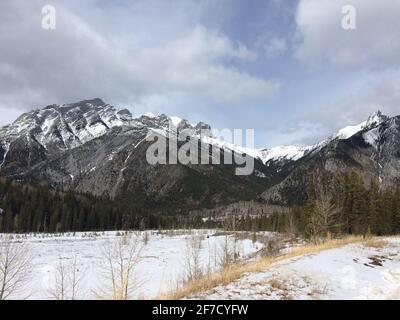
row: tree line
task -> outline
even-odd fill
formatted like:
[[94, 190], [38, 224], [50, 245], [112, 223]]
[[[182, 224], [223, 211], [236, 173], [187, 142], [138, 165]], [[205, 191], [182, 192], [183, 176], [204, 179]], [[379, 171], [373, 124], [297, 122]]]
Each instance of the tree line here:
[[137, 205], [128, 199], [112, 199], [85, 194], [55, 190], [45, 186], [21, 184], [0, 177], [0, 232], [13, 233], [36, 232], [59, 232], [82, 231], [164, 229], [199, 228], [211, 228], [220, 227], [238, 230], [287, 232], [298, 236], [315, 239], [332, 235], [356, 234], [361, 235], [373, 234], [378, 235], [400, 234], [400, 187], [396, 186], [380, 191], [379, 182], [373, 179], [368, 185], [357, 172], [331, 175], [325, 174], [317, 174], [308, 185], [308, 200], [301, 205], [291, 207], [289, 212], [277, 212], [256, 216], [231, 217], [222, 222], [210, 219], [203, 221], [201, 215], [194, 215], [176, 208], [148, 208]]
[[315, 239], [332, 235], [344, 235], [348, 234], [365, 235], [371, 234], [378, 235], [400, 234], [400, 187], [396, 186], [380, 191], [379, 181], [373, 179], [368, 185], [357, 172], [334, 174], [333, 177], [326, 174], [318, 174], [308, 186], [308, 200], [304, 204], [291, 207], [289, 213], [274, 213], [253, 218], [249, 217], [244, 217], [235, 223], [237, 229], [253, 231], [264, 230], [289, 233], [308, 238]]
[[119, 230], [170, 229], [188, 227], [193, 228], [202, 226], [202, 218], [186, 215], [177, 215], [174, 210], [151, 209], [138, 206], [125, 199], [112, 199], [85, 194], [55, 190], [45, 186], [22, 184], [6, 179], [0, 178], [0, 232], [7, 233], [46, 232], [94, 231], [113, 230]]

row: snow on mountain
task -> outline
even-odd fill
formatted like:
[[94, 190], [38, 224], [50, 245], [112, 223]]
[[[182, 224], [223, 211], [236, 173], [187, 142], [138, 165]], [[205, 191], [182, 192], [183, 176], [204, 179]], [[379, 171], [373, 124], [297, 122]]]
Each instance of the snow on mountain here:
[[119, 110], [99, 99], [93, 99], [70, 104], [49, 106], [23, 114], [11, 125], [0, 128], [0, 135], [1, 145], [6, 153], [10, 143], [21, 137], [25, 136], [27, 140], [34, 139], [46, 149], [53, 148], [64, 150], [74, 148], [105, 134], [114, 127], [127, 126], [135, 129], [152, 130], [164, 135], [171, 131], [178, 132], [187, 129], [204, 142], [221, 148], [243, 154], [244, 153], [264, 163], [282, 161], [295, 161], [309, 153], [317, 151], [332, 141], [339, 139], [346, 139], [363, 130], [372, 129], [364, 134], [365, 141], [373, 146], [377, 138], [377, 132], [372, 130], [388, 118], [379, 111], [373, 114], [365, 121], [357, 125], [345, 127], [321, 142], [314, 145], [302, 147], [286, 145], [276, 147], [269, 149], [259, 149], [236, 145], [229, 141], [224, 140], [211, 134], [204, 134], [204, 129], [211, 131], [210, 125], [200, 122], [195, 125], [190, 124], [185, 120], [176, 116], [169, 117], [163, 114], [156, 116], [152, 114], [146, 114], [136, 118], [126, 109]]
[[171, 121], [174, 126], [177, 126], [184, 120], [180, 118], [175, 116], [171, 116], [173, 117], [170, 117]]
[[144, 130], [152, 129], [157, 130], [165, 134], [170, 130], [180, 130], [188, 128], [196, 129], [201, 128], [204, 124], [200, 123], [195, 126], [189, 125], [186, 120], [176, 117], [168, 117], [164, 114], [156, 116], [149, 114], [143, 115], [137, 118], [133, 118], [131, 113], [127, 109], [119, 110], [112, 106], [103, 102], [101, 99], [93, 99], [71, 104], [60, 105], [53, 105], [23, 114], [13, 123], [0, 129], [0, 138], [3, 149], [7, 150], [10, 143], [22, 137], [35, 140], [46, 149], [56, 146], [60, 150], [72, 149], [101, 136], [105, 134], [111, 129], [115, 127], [127, 126], [133, 129]]
[[368, 131], [363, 134], [364, 141], [368, 143], [370, 145], [377, 149], [377, 145], [379, 138], [379, 128], [374, 128]]
[[299, 147], [301, 146], [283, 145], [267, 149], [260, 149], [248, 148], [241, 146], [212, 137], [202, 138], [202, 140], [206, 142], [224, 149], [228, 149], [238, 153], [245, 153], [254, 158], [261, 160], [265, 165], [269, 162], [291, 161], [295, 161], [312, 152], [316, 152], [331, 142], [330, 141], [347, 139], [361, 131], [371, 129], [365, 135], [366, 142], [374, 145], [377, 140], [377, 130], [374, 129], [389, 118], [379, 111], [370, 115], [367, 120], [357, 125], [352, 126], [348, 126], [338, 131], [326, 139], [314, 145]]
[[345, 140], [362, 131], [367, 131], [364, 134], [364, 138], [366, 142], [374, 146], [376, 144], [378, 131], [375, 128], [390, 118], [378, 111], [369, 116], [367, 120], [359, 124], [342, 128], [324, 140], [313, 145], [303, 147], [291, 146], [281, 146], [264, 150], [262, 160], [263, 158], [264, 164], [270, 160], [278, 161], [276, 160], [292, 160], [294, 161], [299, 159], [307, 154], [320, 150], [334, 140]]
[[72, 104], [60, 105], [53, 105], [26, 113], [20, 116], [15, 122], [10, 125], [0, 129], [0, 137], [9, 143], [19, 138], [24, 136], [28, 139], [33, 138], [47, 150], [50, 145], [55, 145], [60, 149], [70, 149], [83, 144], [106, 133], [110, 128], [123, 125], [131, 121], [131, 113], [127, 110], [119, 110], [105, 103], [99, 99], [94, 99]]
[[369, 116], [367, 120], [357, 125], [352, 126], [348, 126], [340, 130], [331, 136], [328, 140], [343, 139], [347, 139], [359, 132], [366, 129], [371, 129], [379, 125], [383, 122], [389, 119], [390, 118], [384, 115], [379, 111], [378, 111]]
[[263, 162], [263, 163], [267, 163], [268, 161], [287, 160], [291, 160], [295, 161], [299, 159], [307, 153], [310, 149], [310, 147], [301, 147], [286, 145], [281, 145], [283, 146], [279, 146], [269, 149], [265, 149], [261, 151], [260, 158]]

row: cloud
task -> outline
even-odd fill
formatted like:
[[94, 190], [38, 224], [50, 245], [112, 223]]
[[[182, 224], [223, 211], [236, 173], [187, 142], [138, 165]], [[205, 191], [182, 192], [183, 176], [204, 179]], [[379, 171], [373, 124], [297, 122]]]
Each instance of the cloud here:
[[[293, 143], [308, 144], [317, 142], [345, 126], [357, 124], [365, 120], [369, 115], [379, 109], [390, 116], [399, 115], [400, 95], [400, 67], [398, 58], [400, 54], [400, 21], [400, 2], [396, 0], [367, 1], [363, 0], [300, 0], [295, 13], [296, 32], [293, 43], [294, 55], [299, 62], [316, 68], [307, 68], [308, 74], [314, 77], [318, 71], [321, 75], [326, 74], [327, 83], [321, 83], [323, 90], [331, 90], [330, 94], [315, 93], [314, 106], [305, 107], [288, 123], [289, 131], [299, 132], [298, 140]], [[356, 10], [356, 30], [346, 30], [342, 29], [343, 6], [352, 5]], [[315, 83], [316, 90], [320, 84]]]
[[302, 132], [298, 139], [293, 141], [302, 144], [308, 144], [315, 143], [325, 138], [334, 132], [346, 126], [359, 124], [367, 119], [369, 115], [379, 110], [389, 116], [395, 116], [400, 115], [400, 67], [381, 72], [378, 76], [371, 77], [357, 88], [353, 88], [351, 92], [333, 102], [327, 103], [316, 108], [305, 110], [292, 121], [290, 123], [290, 127], [286, 130], [290, 131]]
[[[300, 0], [296, 11], [297, 39], [298, 44], [295, 56], [304, 61], [311, 62], [328, 60], [336, 66], [351, 67], [374, 68], [389, 67], [397, 64], [400, 53], [400, 18], [400, 2], [396, 0], [367, 1], [363, 0]], [[346, 5], [353, 5], [356, 10], [356, 30], [344, 30], [341, 25], [343, 17], [342, 8]]]
[[285, 38], [274, 37], [269, 40], [265, 47], [266, 54], [268, 59], [272, 59], [277, 57], [286, 52], [287, 48], [287, 42]]
[[[56, 2], [57, 16], [57, 28], [54, 32], [41, 29], [41, 8], [43, 1], [28, 1], [17, 0], [1, 2], [0, 7], [0, 98], [3, 106], [25, 109], [41, 106], [47, 103], [61, 103], [99, 96], [112, 103], [145, 105], [149, 101], [157, 100], [159, 104], [173, 103], [173, 98], [177, 96], [186, 101], [186, 107], [197, 100], [217, 104], [244, 105], [271, 96], [279, 90], [280, 83], [251, 74], [240, 66], [252, 62], [256, 59], [256, 54], [241, 43], [231, 39], [226, 35], [216, 29], [208, 28], [200, 24], [192, 25], [185, 19], [176, 18], [178, 22], [165, 19], [156, 22], [158, 26], [146, 27], [155, 23], [153, 19], [141, 28], [131, 30], [129, 26], [122, 24], [127, 29], [123, 33], [120, 28], [112, 29], [116, 21], [125, 21], [128, 17], [134, 21], [137, 15], [143, 22], [142, 11], [162, 12], [158, 6], [165, 6], [162, 1], [138, 2], [139, 7], [136, 11], [124, 4], [107, 15], [107, 8], [94, 7], [92, 15], [88, 15], [85, 20], [71, 9]], [[110, 29], [102, 30], [103, 24], [110, 25]], [[164, 32], [151, 33], [155, 30], [164, 30]], [[89, 1], [91, 5], [98, 4], [94, 1]], [[176, 2], [186, 6], [186, 2]], [[130, 17], [124, 10], [130, 11]]]

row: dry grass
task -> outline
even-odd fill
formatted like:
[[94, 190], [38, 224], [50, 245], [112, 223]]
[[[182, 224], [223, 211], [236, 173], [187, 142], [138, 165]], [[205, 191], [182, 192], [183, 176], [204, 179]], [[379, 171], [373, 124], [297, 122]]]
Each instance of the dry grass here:
[[387, 246], [388, 245], [388, 241], [382, 239], [376, 238], [366, 240], [363, 244], [364, 246], [373, 248], [377, 249], [381, 249]]
[[269, 280], [268, 283], [271, 287], [271, 288], [276, 289], [281, 289], [283, 290], [282, 286], [282, 282], [276, 279], [277, 278], [273, 278]]
[[363, 242], [363, 238], [360, 236], [351, 236], [340, 239], [333, 239], [320, 244], [307, 244], [292, 248], [289, 252], [278, 257], [264, 258], [254, 261], [246, 263], [238, 263], [230, 265], [218, 272], [213, 274], [208, 274], [198, 279], [186, 283], [175, 291], [157, 296], [155, 299], [160, 300], [174, 300], [186, 298], [198, 293], [207, 291], [219, 286], [228, 284], [238, 279], [247, 273], [266, 271], [271, 265], [280, 261], [315, 253], [326, 250], [340, 247], [349, 244], [359, 242]]
[[308, 295], [314, 299], [318, 299], [322, 296], [327, 294], [328, 293], [328, 289], [326, 285], [325, 287], [320, 288], [320, 287], [313, 288], [309, 293]]

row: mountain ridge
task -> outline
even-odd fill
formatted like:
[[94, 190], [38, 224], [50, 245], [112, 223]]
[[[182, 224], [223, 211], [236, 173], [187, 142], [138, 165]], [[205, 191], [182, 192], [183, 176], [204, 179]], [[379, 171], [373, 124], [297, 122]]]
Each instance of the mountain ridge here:
[[[379, 111], [360, 124], [343, 128], [317, 144], [305, 147], [283, 146], [267, 149], [253, 149], [237, 146], [212, 135], [201, 136], [201, 129], [211, 130], [210, 126], [202, 122], [192, 125], [186, 120], [175, 116], [169, 117], [163, 114], [155, 116], [145, 115], [133, 117], [129, 110], [115, 108], [99, 98], [63, 105], [52, 105], [23, 114], [11, 124], [0, 128], [0, 175], [16, 180], [47, 184], [53, 187], [115, 198], [124, 197], [148, 205], [202, 208], [240, 201], [258, 199], [266, 202], [286, 205], [306, 200], [308, 177], [318, 168], [327, 172], [354, 170], [361, 172], [366, 181], [377, 178], [383, 188], [397, 182], [400, 175], [400, 134], [399, 117], [388, 118]], [[252, 175], [243, 177], [234, 176], [234, 165], [148, 165], [145, 155], [150, 142], [145, 139], [151, 130], [167, 136], [171, 131], [175, 133], [188, 129], [194, 137], [220, 149], [221, 154], [226, 148], [237, 154], [245, 153], [255, 159], [255, 169]]]
[[[130, 125], [136, 125], [143, 120], [145, 125], [151, 125], [150, 119], [155, 119], [163, 121], [169, 120], [173, 126], [196, 129], [212, 129], [209, 125], [202, 122], [192, 125], [185, 119], [175, 116], [168, 116], [161, 114], [156, 116], [142, 115], [134, 118], [128, 109], [119, 109], [106, 103], [101, 98], [95, 98], [78, 102], [60, 105], [51, 105], [24, 113], [16, 119], [13, 123], [0, 128], [0, 137], [17, 135], [23, 133], [24, 129], [38, 130], [39, 142], [43, 141], [40, 136], [45, 138], [49, 133], [50, 123], [39, 124], [40, 128], [34, 127], [29, 129], [29, 124], [23, 123], [27, 121], [44, 117], [48, 117], [51, 112], [56, 112], [61, 116], [60, 125], [65, 125], [65, 130], [72, 135], [66, 139], [63, 139], [62, 144], [69, 149], [105, 134], [107, 130], [117, 126]], [[327, 138], [315, 144], [307, 146], [285, 145], [280, 145], [270, 148], [257, 148], [251, 149], [234, 145], [231, 143], [220, 143], [221, 147], [230, 149], [239, 152], [246, 152], [251, 156], [260, 160], [266, 164], [270, 161], [289, 160], [296, 160], [336, 139], [346, 139], [350, 137], [365, 128], [375, 126], [390, 118], [382, 114], [380, 110], [369, 116], [367, 120], [357, 125], [344, 127], [331, 135]], [[64, 119], [74, 110], [80, 110], [75, 117]], [[208, 140], [212, 143], [218, 143], [216, 140]], [[82, 131], [86, 131], [86, 135], [83, 135]], [[58, 119], [49, 119], [53, 122]], [[43, 146], [47, 149], [46, 142]], [[84, 130], [80, 130], [82, 125]], [[87, 127], [85, 121], [89, 124]]]

